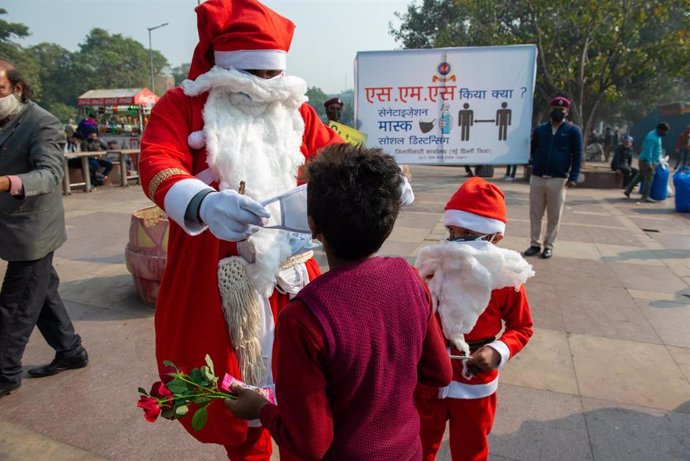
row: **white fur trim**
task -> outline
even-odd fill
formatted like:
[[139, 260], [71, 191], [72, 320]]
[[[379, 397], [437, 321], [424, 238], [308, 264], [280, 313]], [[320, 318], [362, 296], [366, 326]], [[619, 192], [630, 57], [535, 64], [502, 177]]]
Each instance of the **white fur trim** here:
[[185, 213], [190, 202], [197, 193], [203, 190], [208, 190], [209, 186], [198, 179], [184, 179], [175, 183], [168, 191], [165, 196], [164, 203], [165, 211], [171, 219], [183, 228], [186, 233], [193, 236], [199, 234], [205, 230], [207, 226], [196, 223], [191, 223], [185, 222]]
[[504, 234], [505, 230], [505, 223], [499, 220], [481, 216], [461, 210], [450, 209], [445, 211], [444, 216], [444, 225], [462, 227], [477, 232], [485, 234], [490, 234], [497, 233]]
[[496, 368], [501, 368], [507, 363], [510, 358], [510, 351], [507, 345], [503, 341], [499, 340], [496, 340], [486, 345], [490, 346], [497, 351], [500, 355], [500, 359], [499, 363]]
[[231, 68], [253, 70], [285, 70], [287, 62], [287, 52], [280, 50], [238, 50], [236, 51], [214, 51], [214, 56], [215, 64], [227, 69]]
[[[306, 97], [307, 85], [306, 81], [298, 77], [287, 75], [274, 79], [262, 79], [251, 74], [234, 69], [225, 69], [215, 65], [211, 70], [201, 75], [195, 80], [184, 80], [181, 85], [184, 92], [187, 96], [196, 96], [214, 89], [218, 90], [223, 89], [230, 93], [238, 93], [239, 98], [236, 102], [241, 105], [244, 99], [250, 99], [249, 103], [273, 103], [280, 102], [288, 107], [296, 109], [309, 99]], [[204, 132], [208, 134], [205, 127]]]
[[498, 383], [498, 375], [493, 381], [483, 384], [468, 384], [455, 381], [451, 381], [450, 385], [440, 389], [439, 390], [438, 398], [471, 399], [477, 399], [486, 397], [492, 395], [497, 391]]
[[264, 382], [259, 387], [264, 387], [275, 384], [272, 374], [272, 357], [275, 332], [275, 323], [270, 303], [268, 299], [257, 294], [262, 307], [261, 311], [261, 325], [259, 333], [259, 338], [261, 346], [261, 353], [266, 371]]

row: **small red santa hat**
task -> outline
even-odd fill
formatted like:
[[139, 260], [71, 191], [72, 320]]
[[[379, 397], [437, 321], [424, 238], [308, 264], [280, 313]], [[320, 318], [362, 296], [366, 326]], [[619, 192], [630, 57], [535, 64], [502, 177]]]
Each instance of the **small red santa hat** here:
[[199, 42], [195, 50], [188, 77], [194, 79], [212, 68], [214, 64], [226, 68], [270, 70], [286, 70], [286, 56], [291, 43], [295, 26], [291, 21], [279, 15], [274, 11], [255, 0], [207, 0], [196, 7]]
[[461, 227], [476, 232], [484, 234], [504, 233], [507, 220], [506, 215], [505, 197], [503, 192], [495, 185], [477, 177], [473, 177], [464, 182], [450, 199], [445, 208], [444, 219], [444, 225]]

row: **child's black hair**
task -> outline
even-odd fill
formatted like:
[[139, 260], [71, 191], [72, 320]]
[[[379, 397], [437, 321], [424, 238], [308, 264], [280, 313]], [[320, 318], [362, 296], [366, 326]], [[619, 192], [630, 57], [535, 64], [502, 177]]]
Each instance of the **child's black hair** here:
[[345, 144], [336, 144], [325, 148], [307, 164], [305, 176], [308, 181], [308, 212], [335, 255], [344, 260], [361, 260], [375, 253], [391, 233], [400, 208], [403, 177], [400, 169], [393, 157], [385, 154], [381, 149], [371, 149]]

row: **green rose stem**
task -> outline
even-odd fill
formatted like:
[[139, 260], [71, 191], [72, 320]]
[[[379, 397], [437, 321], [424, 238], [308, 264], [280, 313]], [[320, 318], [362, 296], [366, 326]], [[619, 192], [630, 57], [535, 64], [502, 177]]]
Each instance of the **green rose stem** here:
[[[208, 393], [193, 394], [189, 395], [184, 394], [179, 397], [188, 398], [200, 397], [202, 396], [214, 398], [216, 397], [219, 398], [236, 399], [236, 396], [199, 385], [199, 384], [189, 380], [184, 377], [187, 376], [181, 373], [176, 373], [175, 378], [192, 385], [200, 389], [208, 391]], [[173, 397], [173, 402], [175, 399]]]

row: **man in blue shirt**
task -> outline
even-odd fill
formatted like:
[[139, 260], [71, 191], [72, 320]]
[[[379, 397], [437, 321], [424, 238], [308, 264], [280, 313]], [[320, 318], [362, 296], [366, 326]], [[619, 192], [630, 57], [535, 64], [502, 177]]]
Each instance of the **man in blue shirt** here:
[[657, 125], [656, 129], [652, 130], [645, 136], [638, 162], [639, 170], [629, 183], [624, 193], [628, 197], [640, 181], [644, 179], [641, 201], [653, 203], [655, 200], [649, 197], [656, 167], [660, 159], [662, 148], [662, 142], [661, 137], [665, 136], [670, 128], [666, 122], [662, 122]]
[[[571, 103], [568, 99], [562, 96], [556, 96], [550, 102], [550, 121], [540, 125], [533, 130], [531, 142], [530, 161], [532, 165], [532, 172], [530, 180], [530, 247], [524, 252], [524, 256], [532, 256], [541, 252], [541, 257], [546, 259], [552, 256], [566, 194], [566, 188], [574, 186], [579, 174], [583, 152], [583, 140], [580, 128], [572, 123], [565, 120]], [[546, 232], [543, 239], [543, 253], [541, 234], [543, 217], [546, 210], [547, 216]]]

